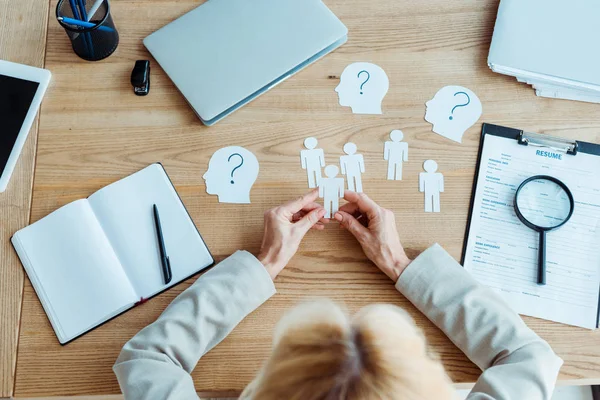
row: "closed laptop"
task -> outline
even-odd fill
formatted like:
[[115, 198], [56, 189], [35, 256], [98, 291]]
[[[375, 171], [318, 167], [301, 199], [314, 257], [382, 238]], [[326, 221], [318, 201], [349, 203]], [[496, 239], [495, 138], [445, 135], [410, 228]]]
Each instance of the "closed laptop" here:
[[596, 0], [571, 0], [567, 2], [540, 0], [501, 0], [488, 59], [488, 64], [494, 71], [505, 74], [518, 76], [523, 80], [538, 84], [560, 85], [557, 89], [561, 91], [564, 87], [577, 90], [590, 91], [589, 95], [597, 95], [600, 90], [600, 55], [598, 42], [600, 38], [600, 2]]
[[347, 27], [319, 0], [210, 0], [144, 39], [144, 44], [175, 84], [204, 123], [210, 126], [282, 81], [345, 43], [347, 39]]

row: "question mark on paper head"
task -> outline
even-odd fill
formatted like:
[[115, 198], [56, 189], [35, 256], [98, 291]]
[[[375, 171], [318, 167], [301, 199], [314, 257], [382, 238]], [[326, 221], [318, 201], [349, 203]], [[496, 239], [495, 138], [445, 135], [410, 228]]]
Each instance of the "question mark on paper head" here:
[[240, 168], [243, 164], [244, 163], [244, 159], [243, 156], [238, 153], [233, 153], [235, 154], [230, 155], [228, 159], [228, 162], [230, 162], [231, 158], [235, 156], [239, 156], [241, 160], [241, 162], [231, 171], [231, 175], [232, 181], [231, 179], [231, 184], [234, 184], [234, 180], [233, 179], [235, 171]]
[[367, 79], [361, 84], [360, 89], [360, 93], [362, 96], [363, 92], [363, 86], [368, 82], [370, 78], [370, 74], [368, 71], [364, 70], [363, 70], [359, 72], [357, 77], [360, 78], [361, 74], [366, 73], [367, 75]]
[[470, 97], [467, 93], [463, 92], [458, 92], [453, 95], [455, 96], [461, 94], [465, 95], [467, 98], [467, 103], [463, 104], [460, 104], [453, 107], [451, 113], [452, 115], [449, 116], [449, 120], [453, 120], [453, 114], [455, 109], [461, 107], [465, 107], [469, 105], [471, 100], [470, 101]]

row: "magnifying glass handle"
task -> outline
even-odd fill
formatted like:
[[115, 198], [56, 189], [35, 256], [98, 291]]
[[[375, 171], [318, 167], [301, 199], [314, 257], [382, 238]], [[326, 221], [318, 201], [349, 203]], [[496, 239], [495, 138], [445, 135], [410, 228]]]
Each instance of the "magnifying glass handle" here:
[[539, 245], [538, 266], [538, 285], [546, 285], [546, 231], [540, 231]]

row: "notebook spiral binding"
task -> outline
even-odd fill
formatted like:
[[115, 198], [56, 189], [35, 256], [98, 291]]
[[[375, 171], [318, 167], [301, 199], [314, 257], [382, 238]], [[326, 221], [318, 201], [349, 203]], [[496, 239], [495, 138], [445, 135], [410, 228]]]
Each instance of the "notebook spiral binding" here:
[[577, 141], [573, 141], [563, 138], [521, 131], [519, 134], [517, 139], [519, 144], [528, 146], [528, 145], [532, 146], [549, 148], [558, 151], [571, 155], [577, 155], [579, 145]]

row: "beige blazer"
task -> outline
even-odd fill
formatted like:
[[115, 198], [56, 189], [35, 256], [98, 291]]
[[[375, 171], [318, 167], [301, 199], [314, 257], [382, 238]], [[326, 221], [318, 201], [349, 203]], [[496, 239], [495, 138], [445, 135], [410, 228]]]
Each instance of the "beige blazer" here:
[[[483, 371], [468, 399], [473, 400], [525, 400], [550, 399], [562, 361], [552, 350], [549, 345], [526, 326], [518, 315], [513, 311], [491, 290], [479, 284], [447, 253], [438, 245], [434, 245], [415, 259], [403, 273], [396, 285], [397, 290], [405, 296], [438, 327]], [[126, 399], [131, 400], [174, 400], [199, 399], [190, 374], [200, 358], [220, 342], [250, 313], [276, 293], [275, 286], [261, 263], [248, 252], [238, 251], [205, 274], [170, 304], [157, 321], [142, 330], [125, 345], [113, 368]]]

